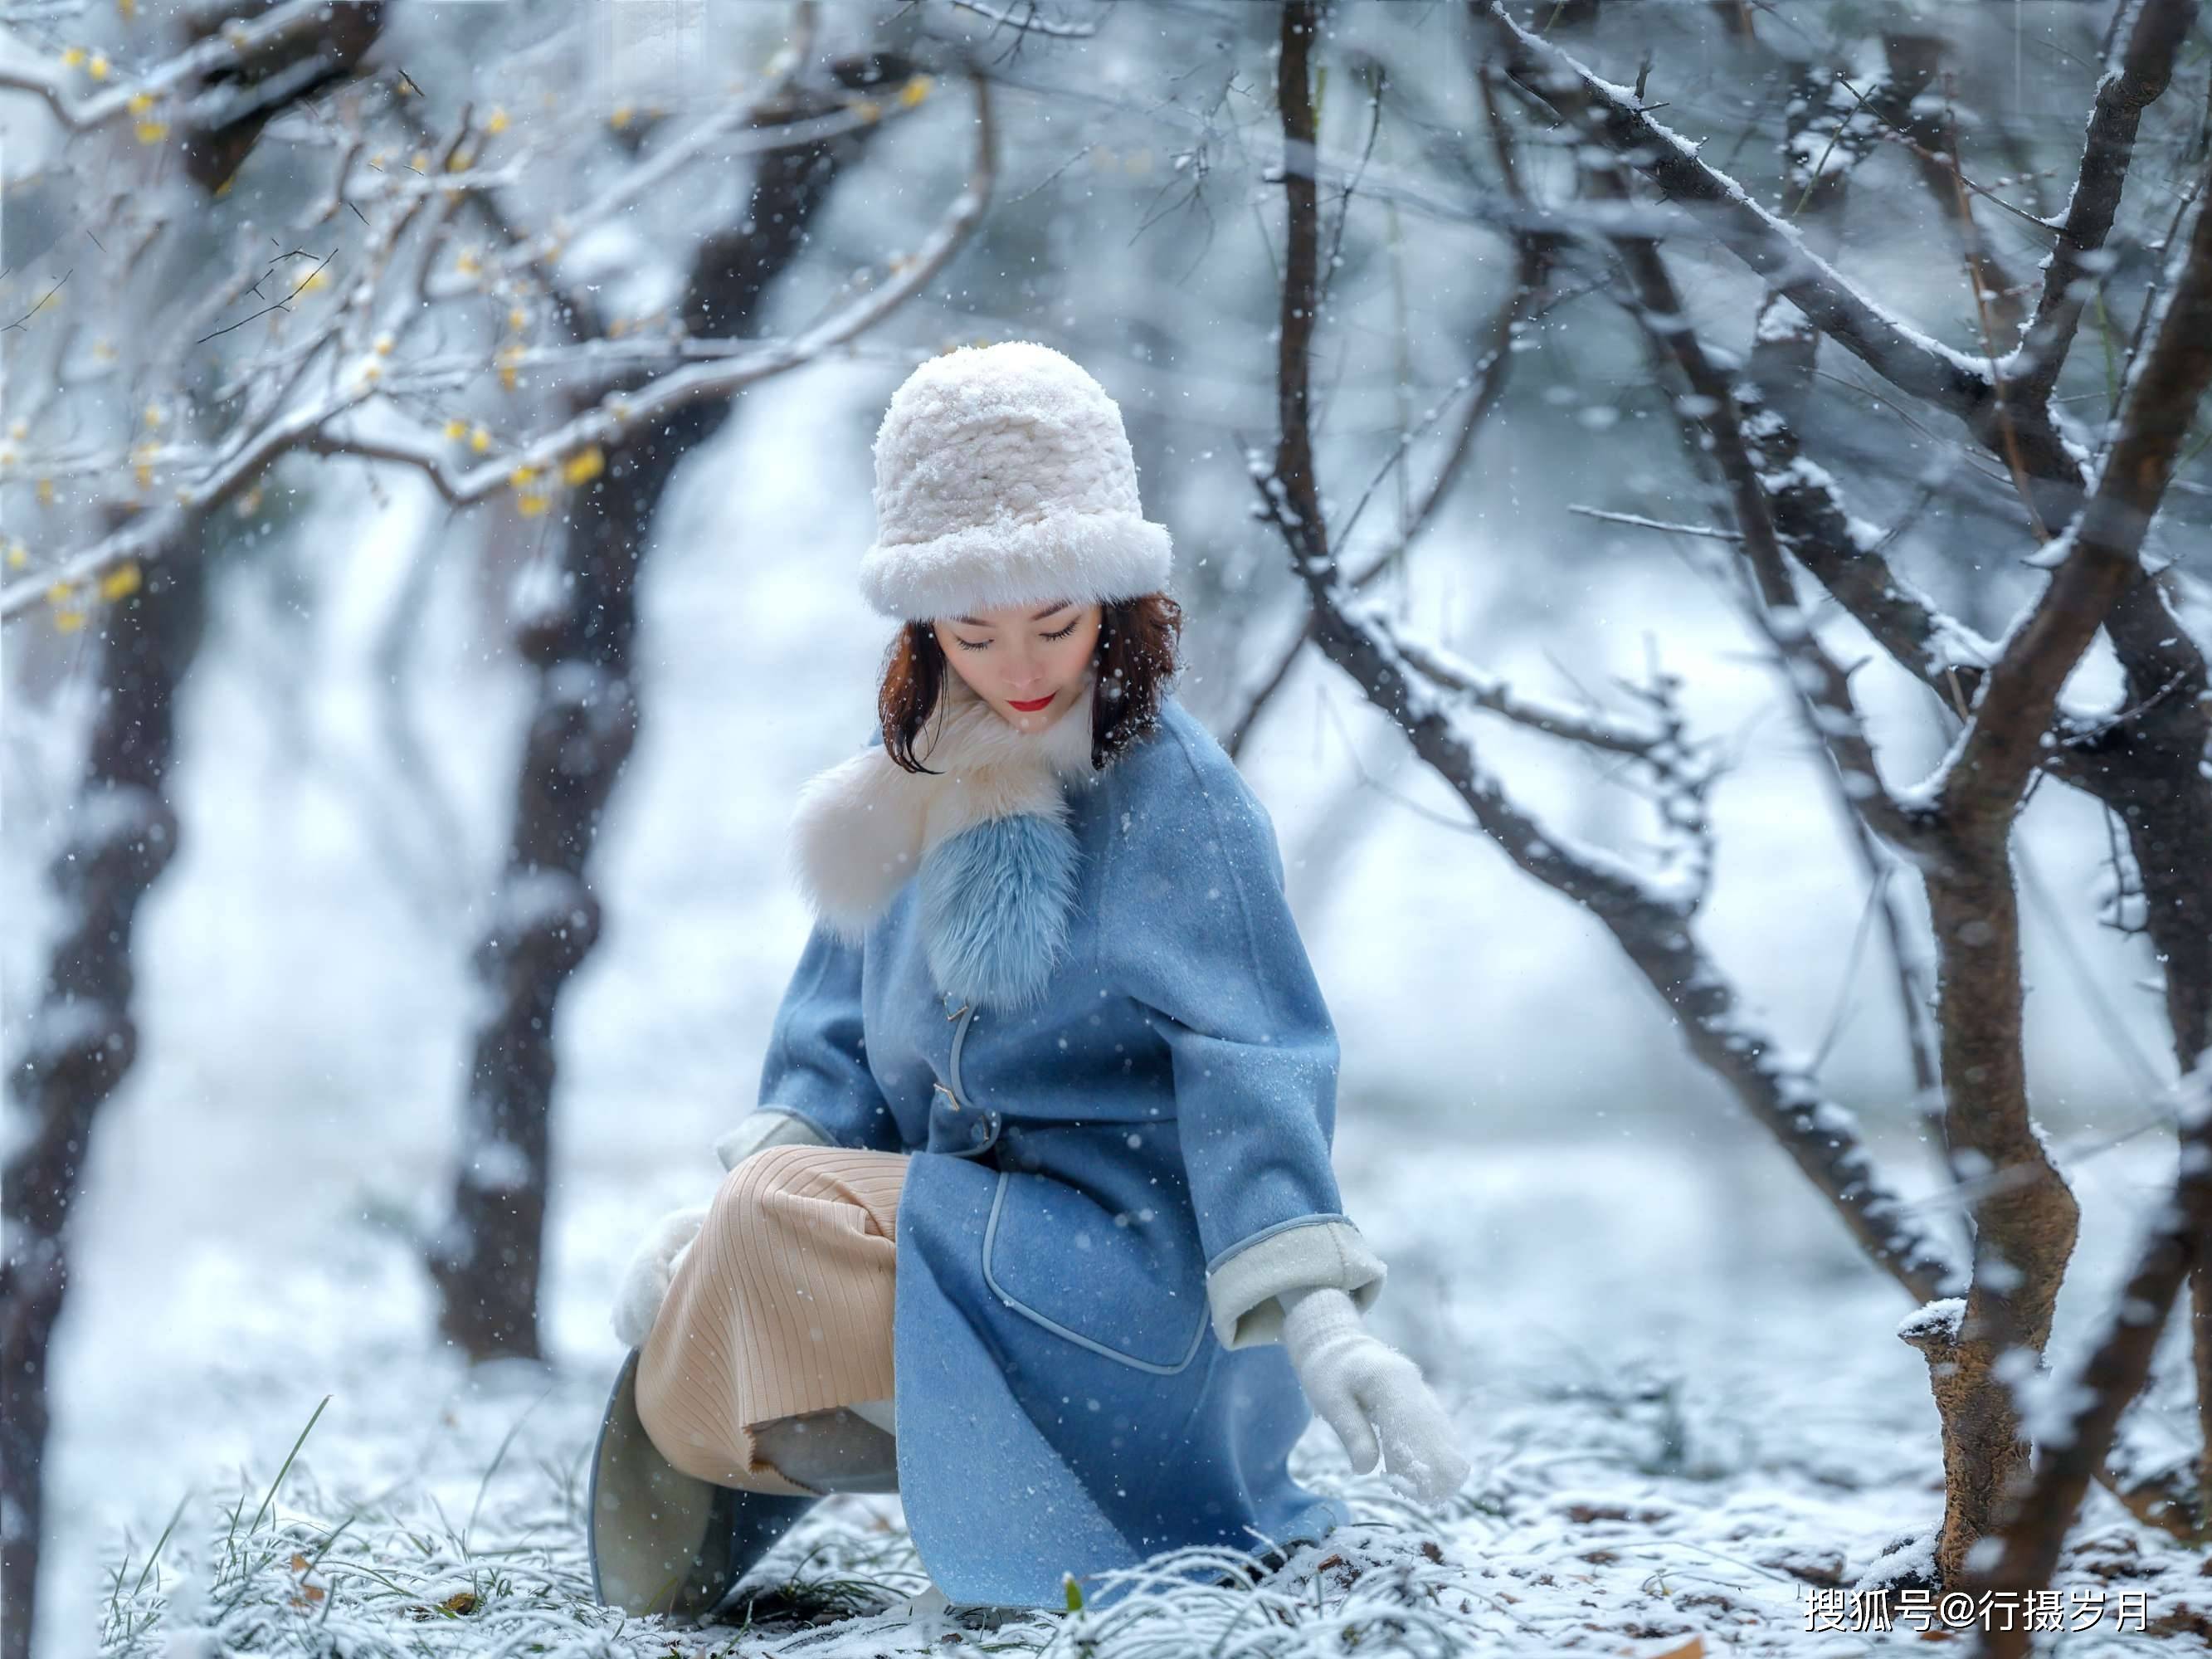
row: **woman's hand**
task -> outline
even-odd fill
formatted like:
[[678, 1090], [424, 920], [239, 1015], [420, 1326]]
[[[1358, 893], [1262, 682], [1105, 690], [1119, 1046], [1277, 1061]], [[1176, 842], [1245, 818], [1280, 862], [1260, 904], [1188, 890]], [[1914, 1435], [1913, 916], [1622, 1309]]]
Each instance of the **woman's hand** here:
[[708, 1214], [708, 1206], [699, 1206], [672, 1212], [656, 1222], [636, 1249], [620, 1281], [612, 1316], [614, 1332], [628, 1348], [643, 1346], [666, 1295], [678, 1259], [701, 1230]]
[[1453, 1425], [1411, 1358], [1365, 1331], [1349, 1294], [1332, 1287], [1286, 1293], [1283, 1340], [1307, 1400], [1343, 1441], [1355, 1473], [1366, 1474], [1385, 1455], [1391, 1482], [1423, 1504], [1437, 1504], [1459, 1489], [1472, 1467], [1455, 1443]]

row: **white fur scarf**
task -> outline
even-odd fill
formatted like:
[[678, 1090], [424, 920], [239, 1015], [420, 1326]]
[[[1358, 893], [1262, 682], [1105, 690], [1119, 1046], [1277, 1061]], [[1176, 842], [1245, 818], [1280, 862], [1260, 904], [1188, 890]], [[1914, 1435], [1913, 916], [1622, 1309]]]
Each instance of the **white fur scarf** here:
[[1048, 728], [1027, 733], [1010, 724], [948, 667], [938, 711], [914, 746], [931, 774], [908, 773], [876, 744], [812, 777], [799, 792], [790, 833], [793, 877], [821, 922], [847, 944], [857, 944], [909, 878], [921, 876], [925, 951], [941, 989], [968, 1000], [1018, 1006], [1038, 994], [1063, 942], [1078, 855], [1060, 781], [1090, 775], [1095, 671], [1088, 671], [1079, 696]]

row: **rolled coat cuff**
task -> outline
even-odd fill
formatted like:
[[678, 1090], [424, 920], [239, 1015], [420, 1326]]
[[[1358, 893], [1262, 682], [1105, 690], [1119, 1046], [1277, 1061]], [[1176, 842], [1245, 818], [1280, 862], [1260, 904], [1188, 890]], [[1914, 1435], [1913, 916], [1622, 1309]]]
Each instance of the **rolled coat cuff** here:
[[1335, 1288], [1346, 1291], [1363, 1316], [1381, 1293], [1388, 1269], [1350, 1219], [1336, 1214], [1302, 1218], [1257, 1235], [1249, 1243], [1235, 1246], [1207, 1267], [1206, 1289], [1213, 1333], [1224, 1348], [1235, 1349], [1281, 1340], [1284, 1315], [1278, 1293], [1297, 1288]]
[[726, 1172], [749, 1154], [769, 1146], [787, 1144], [829, 1145], [836, 1144], [809, 1120], [787, 1109], [764, 1105], [755, 1109], [714, 1143], [714, 1152]]

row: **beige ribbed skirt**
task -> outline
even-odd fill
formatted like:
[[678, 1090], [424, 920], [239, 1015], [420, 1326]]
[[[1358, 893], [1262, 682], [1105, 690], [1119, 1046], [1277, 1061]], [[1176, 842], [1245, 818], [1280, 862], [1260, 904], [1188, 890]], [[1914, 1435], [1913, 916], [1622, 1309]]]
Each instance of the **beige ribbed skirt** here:
[[654, 1446], [678, 1470], [717, 1485], [789, 1495], [809, 1494], [758, 1455], [751, 1431], [777, 1418], [892, 1397], [896, 1217], [908, 1156], [833, 1146], [782, 1145], [749, 1154], [723, 1177], [700, 1233], [676, 1265], [668, 1292], [640, 1354], [635, 1388], [641, 1425]]

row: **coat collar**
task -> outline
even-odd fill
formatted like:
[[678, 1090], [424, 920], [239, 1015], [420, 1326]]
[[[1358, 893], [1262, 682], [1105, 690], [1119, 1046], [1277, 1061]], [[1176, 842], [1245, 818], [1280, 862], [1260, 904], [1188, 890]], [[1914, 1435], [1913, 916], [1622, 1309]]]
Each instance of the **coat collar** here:
[[1053, 725], [1039, 732], [1024, 732], [1006, 720], [948, 666], [938, 709], [915, 744], [915, 754], [934, 774], [912, 774], [899, 767], [878, 743], [811, 777], [800, 789], [791, 827], [790, 852], [793, 877], [820, 921], [848, 944], [856, 944], [933, 852], [964, 831], [996, 821], [1030, 815], [1064, 827], [1069, 817], [1061, 782], [1090, 775], [1095, 669], [1088, 669], [1079, 697]]

